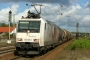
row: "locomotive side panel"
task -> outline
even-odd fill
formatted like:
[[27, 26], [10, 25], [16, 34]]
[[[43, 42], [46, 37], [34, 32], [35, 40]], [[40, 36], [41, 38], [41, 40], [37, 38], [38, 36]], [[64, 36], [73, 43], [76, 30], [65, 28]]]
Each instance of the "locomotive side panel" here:
[[53, 40], [58, 40], [59, 36], [59, 28], [55, 26], [54, 29], [54, 37], [55, 39]]
[[45, 32], [45, 45], [48, 45], [52, 44], [52, 34], [53, 34], [52, 30], [52, 26], [50, 24], [46, 23], [46, 28], [44, 34]]
[[45, 38], [45, 46], [48, 45], [53, 46], [51, 45], [57, 44], [59, 36], [59, 31], [58, 27], [52, 24], [51, 23], [51, 22], [47, 23], [46, 22], [46, 26], [44, 34], [45, 32], [44, 36], [45, 36], [44, 40]]

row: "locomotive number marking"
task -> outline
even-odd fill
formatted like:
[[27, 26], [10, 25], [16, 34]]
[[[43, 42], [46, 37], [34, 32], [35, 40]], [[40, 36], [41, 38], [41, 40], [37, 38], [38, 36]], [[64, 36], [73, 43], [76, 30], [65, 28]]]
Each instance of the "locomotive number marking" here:
[[26, 41], [32, 41], [32, 39], [23, 39]]

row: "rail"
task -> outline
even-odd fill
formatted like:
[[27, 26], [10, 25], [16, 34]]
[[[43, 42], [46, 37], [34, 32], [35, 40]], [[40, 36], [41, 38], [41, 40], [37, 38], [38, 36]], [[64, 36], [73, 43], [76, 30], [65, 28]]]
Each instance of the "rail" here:
[[16, 49], [12, 49], [8, 50], [0, 51], [0, 55], [3, 54], [11, 52], [12, 52]]

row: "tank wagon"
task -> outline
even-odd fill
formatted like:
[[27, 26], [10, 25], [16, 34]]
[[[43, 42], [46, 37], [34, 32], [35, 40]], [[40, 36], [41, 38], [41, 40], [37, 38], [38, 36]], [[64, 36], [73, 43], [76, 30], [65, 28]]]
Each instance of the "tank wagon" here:
[[61, 29], [60, 27], [56, 25], [52, 22], [44, 19], [39, 16], [41, 15], [37, 14], [31, 13], [29, 10], [28, 13], [27, 17], [23, 17], [22, 15], [22, 17], [18, 22], [17, 26], [16, 41], [16, 45], [15, 43], [16, 50], [14, 52], [15, 55], [34, 55], [43, 53], [47, 50], [58, 45], [63, 42], [67, 41], [67, 40], [71, 39], [71, 33], [66, 30]]

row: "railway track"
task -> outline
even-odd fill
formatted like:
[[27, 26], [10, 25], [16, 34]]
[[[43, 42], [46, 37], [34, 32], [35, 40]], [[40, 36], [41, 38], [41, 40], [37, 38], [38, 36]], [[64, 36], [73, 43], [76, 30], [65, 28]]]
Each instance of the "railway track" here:
[[41, 56], [30, 57], [26, 57], [19, 56], [9, 59], [12, 60], [33, 60], [39, 58]]
[[12, 52], [16, 49], [10, 49], [8, 50], [0, 51], [0, 55], [3, 54], [11, 52]]
[[0, 51], [12, 49], [16, 49], [15, 48], [14, 46], [7, 46], [5, 47], [0, 47]]
[[20, 56], [15, 58], [9, 59], [12, 60], [53, 60], [56, 55], [60, 52], [74, 40], [71, 40], [65, 43], [60, 45], [54, 49], [47, 52], [43, 55], [40, 55], [32, 57], [27, 57], [29, 58], [25, 57], [20, 57]]
[[14, 46], [10, 46], [6, 47], [1, 47], [0, 50], [0, 55], [3, 54], [7, 53], [12, 52], [16, 49], [15, 48]]

